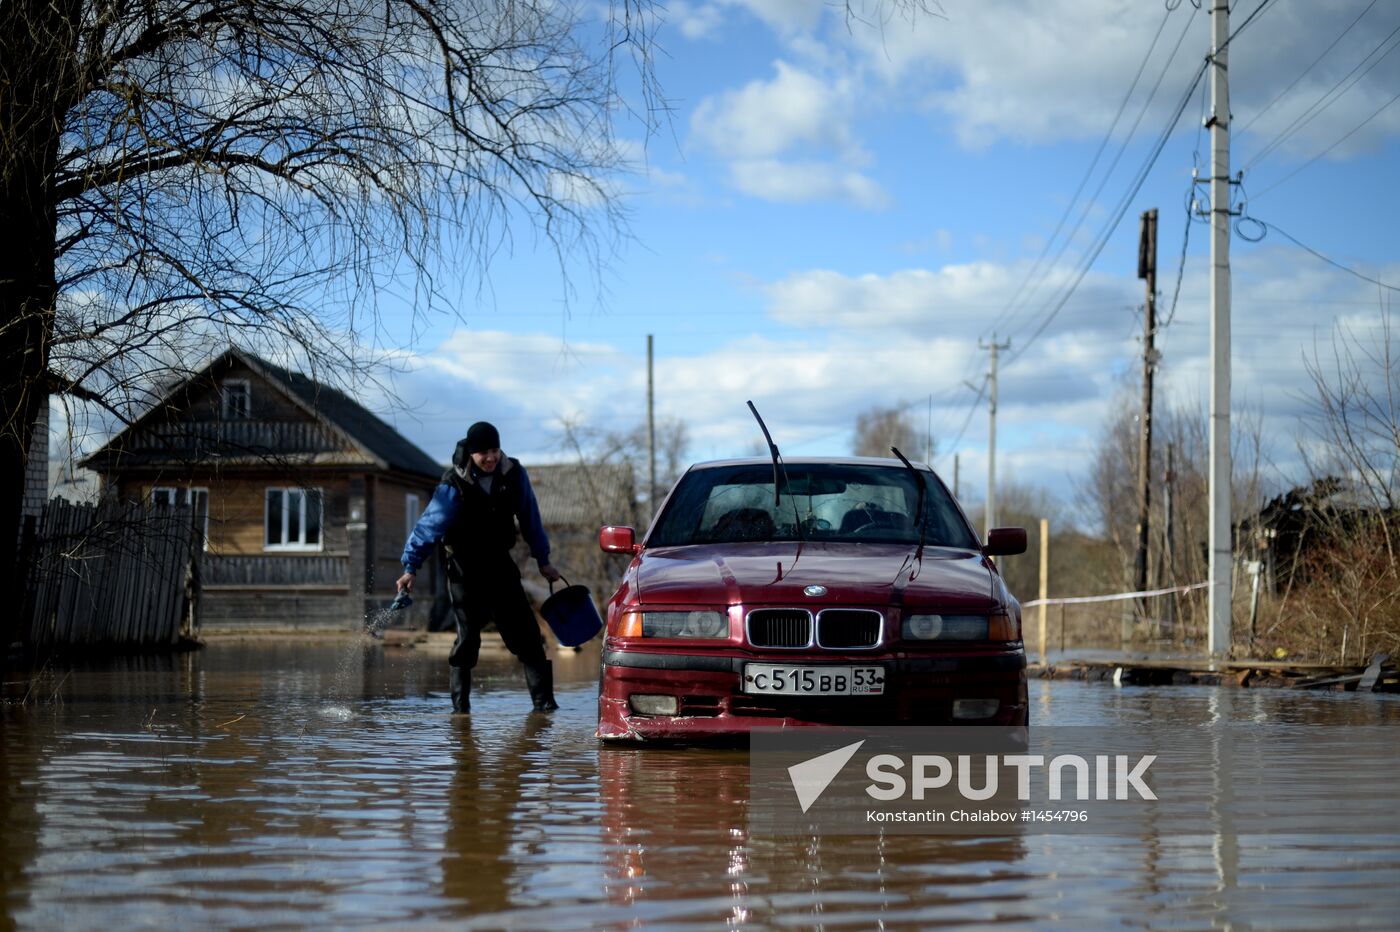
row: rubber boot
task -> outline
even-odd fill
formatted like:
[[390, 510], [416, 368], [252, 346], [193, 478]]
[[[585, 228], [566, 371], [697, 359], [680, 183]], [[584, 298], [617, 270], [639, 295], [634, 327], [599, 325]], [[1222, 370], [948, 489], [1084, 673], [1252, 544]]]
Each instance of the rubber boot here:
[[450, 670], [450, 684], [453, 712], [457, 714], [470, 714], [470, 703], [469, 699], [471, 683], [471, 671], [452, 666]]
[[552, 712], [559, 708], [553, 696], [552, 662], [544, 659], [541, 663], [524, 667], [526, 682], [536, 712]]

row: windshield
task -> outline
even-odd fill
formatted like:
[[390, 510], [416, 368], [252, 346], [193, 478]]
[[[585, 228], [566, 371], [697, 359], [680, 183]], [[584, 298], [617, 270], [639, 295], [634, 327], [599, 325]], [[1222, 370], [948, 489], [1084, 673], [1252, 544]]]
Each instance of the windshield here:
[[[919, 538], [918, 508], [919, 490], [915, 476], [905, 467], [858, 464], [788, 464], [782, 497], [775, 506], [772, 465], [763, 464], [706, 468], [690, 471], [681, 479], [648, 540], [648, 546], [670, 546], [724, 542], [797, 540], [886, 542], [916, 544]], [[930, 473], [922, 472], [926, 483], [926, 544], [977, 549], [977, 540], [943, 485]]]

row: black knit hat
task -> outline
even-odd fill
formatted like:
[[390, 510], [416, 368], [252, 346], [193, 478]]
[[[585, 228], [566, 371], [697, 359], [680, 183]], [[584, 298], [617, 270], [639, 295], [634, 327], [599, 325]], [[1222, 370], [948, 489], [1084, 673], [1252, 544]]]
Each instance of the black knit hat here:
[[500, 438], [496, 427], [485, 421], [475, 422], [469, 429], [465, 439], [466, 453], [482, 453], [487, 450], [500, 448]]

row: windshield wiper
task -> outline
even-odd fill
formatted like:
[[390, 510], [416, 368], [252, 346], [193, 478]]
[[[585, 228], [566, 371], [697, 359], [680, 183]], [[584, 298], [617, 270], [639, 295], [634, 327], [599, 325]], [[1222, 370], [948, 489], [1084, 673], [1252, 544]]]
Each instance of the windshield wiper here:
[[805, 542], [802, 525], [795, 498], [791, 493], [790, 482], [787, 475], [786, 466], [782, 461], [779, 451], [754, 403], [749, 399], [747, 405], [757, 422], [765, 438], [773, 463], [775, 496], [774, 509], [776, 513], [780, 507], [782, 490], [787, 487], [794, 514], [794, 530], [801, 545]]
[[891, 446], [891, 450], [894, 454], [915, 477], [918, 484], [918, 502], [917, 507], [919, 534], [917, 547], [914, 559], [921, 563], [922, 553], [924, 548], [926, 531], [926, 483], [922, 474], [897, 447]]

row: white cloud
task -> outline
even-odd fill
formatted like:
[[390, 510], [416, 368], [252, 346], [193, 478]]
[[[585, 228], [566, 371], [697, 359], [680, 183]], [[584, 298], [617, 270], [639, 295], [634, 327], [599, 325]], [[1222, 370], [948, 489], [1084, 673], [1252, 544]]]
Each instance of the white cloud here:
[[798, 146], [820, 149], [850, 149], [850, 89], [844, 82], [831, 84], [810, 73], [778, 60], [774, 65], [776, 74], [771, 81], [755, 80], [737, 90], [727, 91], [703, 100], [694, 112], [691, 122], [695, 135], [722, 156], [743, 159], [771, 158]]
[[829, 82], [785, 62], [777, 60], [773, 79], [754, 81], [737, 90], [728, 91], [702, 100], [691, 118], [694, 135], [728, 163], [730, 183], [736, 190], [753, 197], [780, 203], [839, 202], [866, 209], [881, 209], [890, 205], [890, 197], [877, 182], [858, 169], [868, 158], [851, 131], [853, 93], [850, 80]]
[[746, 194], [770, 201], [789, 203], [801, 203], [819, 201], [843, 202], [866, 209], [879, 209], [889, 206], [891, 200], [878, 183], [861, 173], [830, 164], [809, 162], [801, 163], [767, 159], [736, 161], [729, 166], [733, 187]]
[[[1009, 266], [990, 262], [945, 265], [937, 270], [911, 269], [884, 275], [848, 276], [828, 270], [814, 270], [795, 274], [768, 287], [771, 314], [785, 323], [811, 327], [911, 328], [918, 332], [944, 330], [955, 320], [961, 332], [975, 332], [999, 326], [1004, 334], [1023, 327], [1044, 313], [1044, 300], [1014, 301], [1029, 270], [1027, 262]], [[1081, 283], [1074, 299], [1057, 318], [1062, 322], [1083, 320], [1092, 327], [1106, 310], [1130, 305], [1133, 299], [1131, 286], [1116, 277], [1091, 274]], [[1072, 274], [1069, 268], [1044, 271], [1045, 285], [1031, 298], [1056, 293]]]
[[706, 3], [696, 4], [688, 3], [683, 0], [673, 0], [667, 6], [667, 21], [678, 28], [685, 38], [693, 40], [712, 37], [720, 28], [724, 21], [724, 14], [719, 5]]
[[[1098, 137], [1107, 130], [1166, 13], [1164, 5], [1111, 0], [1006, 0], [944, 5], [945, 19], [896, 20], [879, 28], [854, 28], [849, 39], [893, 90], [911, 89], [948, 118], [959, 142], [974, 149], [1004, 139], [1035, 143]], [[1324, 2], [1273, 5], [1230, 46], [1231, 105], [1238, 125], [1254, 133], [1236, 141], [1246, 154], [1270, 140], [1348, 74], [1400, 21], [1400, 8], [1378, 4], [1307, 76], [1251, 126], [1250, 121], [1342, 32], [1365, 6], [1360, 0], [1328, 0]], [[1169, 17], [1117, 132], [1120, 138], [1142, 107], [1180, 38], [1181, 44], [1144, 118], [1139, 137], [1153, 134], [1165, 123], [1209, 48], [1209, 16], [1184, 2]], [[1400, 87], [1400, 55], [1389, 54], [1349, 92], [1337, 98], [1289, 142], [1290, 152], [1311, 156], [1360, 124]], [[1400, 132], [1399, 104], [1385, 111], [1332, 154], [1336, 156], [1369, 149]]]
[[[780, 323], [802, 327], [798, 336], [751, 333], [705, 349], [665, 349], [657, 358], [658, 417], [680, 417], [690, 430], [693, 460], [747, 454], [760, 437], [744, 405], [750, 398], [758, 405], [783, 450], [793, 456], [846, 453], [857, 413], [874, 405], [908, 404], [922, 421], [932, 394], [932, 426], [943, 455], [933, 465], [950, 478], [952, 453], [961, 453], [963, 486], [975, 496], [985, 480], [986, 401], [973, 405], [988, 357], [979, 344], [1019, 286], [1025, 266], [971, 263], [856, 277], [815, 269], [767, 285], [767, 313]], [[627, 430], [641, 422], [645, 408], [645, 361], [631, 343], [624, 349], [609, 341], [562, 339], [558, 335], [463, 330], [412, 363], [396, 384], [404, 408], [390, 420], [433, 455], [444, 459], [469, 422], [484, 418], [499, 424], [511, 453], [536, 461], [563, 456], [562, 419], [605, 430]], [[1038, 318], [1014, 313], [999, 338], [1013, 343], [1000, 368], [998, 457], [1004, 473], [1069, 497], [1072, 476], [1082, 474], [1101, 429], [1139, 377], [1138, 282], [1090, 276], [1077, 296], [1034, 343], [1027, 343]], [[1258, 413], [1278, 476], [1297, 476], [1295, 444], [1310, 383], [1302, 359], [1318, 347], [1325, 361], [1336, 321], [1347, 321], [1362, 334], [1373, 332], [1380, 314], [1373, 287], [1277, 246], [1244, 249], [1236, 256], [1233, 325], [1235, 411]], [[1160, 405], [1201, 405], [1208, 390], [1209, 352], [1203, 258], [1192, 256], [1177, 317], [1156, 342], [1162, 354], [1158, 383]], [[1398, 268], [1368, 271], [1388, 281], [1400, 280]]]

